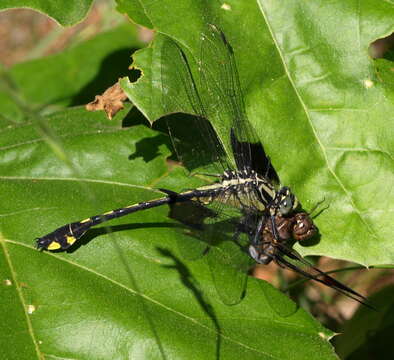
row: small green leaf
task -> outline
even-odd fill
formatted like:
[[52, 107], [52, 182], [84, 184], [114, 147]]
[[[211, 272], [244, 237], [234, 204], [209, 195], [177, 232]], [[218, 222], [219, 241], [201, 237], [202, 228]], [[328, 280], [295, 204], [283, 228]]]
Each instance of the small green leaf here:
[[65, 0], [61, 1], [33, 0], [2, 0], [0, 6], [0, 10], [16, 8], [30, 8], [38, 11], [44, 13], [55, 20], [60, 24], [64, 26], [76, 24], [85, 18], [92, 4], [93, 0]]
[[125, 13], [137, 23], [148, 28], [152, 28], [152, 25], [148, 17], [146, 16], [145, 11], [141, 3], [140, 2], [124, 0], [116, 0], [117, 6], [117, 10], [121, 13]]

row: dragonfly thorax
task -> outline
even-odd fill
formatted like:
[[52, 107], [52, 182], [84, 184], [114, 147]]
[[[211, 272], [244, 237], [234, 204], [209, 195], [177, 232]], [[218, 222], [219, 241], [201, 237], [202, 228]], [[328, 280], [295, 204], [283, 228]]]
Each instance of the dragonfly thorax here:
[[245, 169], [234, 171], [225, 171], [222, 176], [221, 183], [224, 193], [228, 194], [227, 199], [233, 197], [235, 202], [236, 201], [240, 202], [242, 206], [251, 207], [258, 211], [265, 211], [270, 203], [272, 203], [276, 196], [276, 191], [271, 182], [267, 179], [259, 174], [254, 170], [245, 168]]

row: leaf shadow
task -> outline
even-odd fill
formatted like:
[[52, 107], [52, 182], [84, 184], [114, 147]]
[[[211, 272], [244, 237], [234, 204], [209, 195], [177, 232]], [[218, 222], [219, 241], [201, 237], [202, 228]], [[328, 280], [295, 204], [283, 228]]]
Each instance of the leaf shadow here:
[[176, 223], [164, 222], [152, 222], [150, 223], [139, 223], [125, 224], [110, 226], [104, 226], [97, 228], [93, 228], [89, 230], [74, 244], [65, 251], [71, 253], [75, 252], [81, 247], [87, 245], [98, 237], [108, 234], [123, 231], [127, 231], [146, 228], [176, 228], [180, 226]]
[[156, 158], [156, 157], [160, 156], [160, 151], [159, 149], [161, 145], [165, 144], [168, 146], [170, 146], [168, 139], [164, 134], [155, 135], [157, 136], [142, 139], [135, 144], [136, 149], [134, 153], [130, 154], [128, 158], [130, 160], [134, 160], [138, 158], [143, 158], [144, 162], [149, 162]]
[[124, 48], [113, 52], [105, 57], [101, 62], [99, 70], [94, 78], [80, 90], [77, 94], [73, 96], [70, 106], [84, 105], [93, 100], [95, 96], [103, 93], [108, 88], [113, 85], [122, 77], [128, 76], [131, 82], [136, 81], [141, 73], [137, 70], [129, 70], [131, 55], [139, 48]]
[[161, 248], [156, 249], [164, 256], [172, 259], [174, 263], [171, 265], [162, 265], [165, 267], [170, 269], [174, 269], [178, 271], [181, 281], [186, 288], [190, 289], [193, 295], [202, 309], [212, 321], [215, 327], [217, 335], [216, 342], [216, 359], [220, 359], [221, 341], [221, 328], [217, 317], [214, 309], [205, 296], [198, 282], [190, 272], [183, 262], [179, 259], [171, 252], [167, 249]]

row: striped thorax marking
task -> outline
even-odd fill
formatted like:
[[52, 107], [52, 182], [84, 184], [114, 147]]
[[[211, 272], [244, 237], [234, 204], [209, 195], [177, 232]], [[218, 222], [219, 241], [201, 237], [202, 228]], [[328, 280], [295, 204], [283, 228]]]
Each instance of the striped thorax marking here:
[[276, 194], [275, 189], [268, 180], [261, 176], [253, 170], [248, 170], [246, 169], [242, 171], [225, 172], [223, 181], [223, 185], [230, 188], [234, 188], [234, 192], [236, 192], [242, 196], [247, 198], [251, 203], [249, 205], [263, 211], [268, 204], [275, 198]]
[[[191, 199], [206, 205], [214, 201], [217, 197], [222, 196], [222, 199], [234, 206], [245, 206], [252, 207], [259, 211], [264, 211], [269, 203], [275, 198], [276, 192], [274, 188], [267, 179], [261, 176], [253, 170], [245, 169], [241, 171], [225, 171], [220, 182], [213, 184], [201, 187], [197, 189], [182, 193], [186, 195], [189, 193], [196, 195]], [[202, 195], [198, 196], [198, 191], [202, 191]]]

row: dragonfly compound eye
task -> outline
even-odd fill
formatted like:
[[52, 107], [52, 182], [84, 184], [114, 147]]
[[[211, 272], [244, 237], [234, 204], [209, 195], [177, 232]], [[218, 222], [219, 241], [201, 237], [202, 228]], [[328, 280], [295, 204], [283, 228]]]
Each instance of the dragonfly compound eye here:
[[289, 212], [293, 210], [294, 204], [293, 199], [294, 201], [294, 196], [293, 196], [290, 194], [288, 194], [282, 199], [279, 205], [279, 211], [282, 215], [286, 215], [290, 213]]
[[282, 216], [284, 216], [288, 215], [298, 207], [298, 201], [297, 199], [288, 187], [282, 187], [277, 193], [275, 200], [276, 208]]

